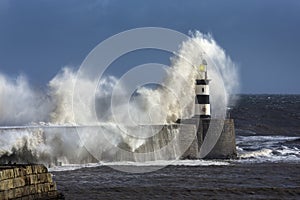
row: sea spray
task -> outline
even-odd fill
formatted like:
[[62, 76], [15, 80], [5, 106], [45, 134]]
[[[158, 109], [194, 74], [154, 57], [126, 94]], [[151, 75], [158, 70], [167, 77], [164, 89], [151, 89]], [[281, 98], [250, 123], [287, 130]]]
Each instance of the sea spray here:
[[1, 144], [0, 153], [1, 156], [0, 161], [2, 163], [12, 162], [25, 163], [40, 162], [49, 165], [53, 164], [55, 165], [60, 162], [65, 163], [81, 163], [94, 162], [95, 160], [85, 148], [80, 141], [75, 128], [65, 127], [35, 127], [32, 126], [28, 127], [18, 127], [12, 128], [4, 127], [0, 128], [1, 139], [0, 140]]
[[[73, 111], [78, 108], [73, 106], [73, 93], [75, 80], [80, 83], [82, 89], [93, 87], [94, 83], [88, 79], [78, 80], [75, 69], [65, 68], [49, 82], [47, 90], [43, 93], [34, 91], [22, 76], [13, 81], [3, 75], [0, 76], [0, 110], [1, 114], [0, 121], [1, 125], [19, 125], [34, 124], [42, 122], [49, 126], [58, 125], [63, 126], [68, 125], [100, 125], [105, 126], [100, 134], [86, 133], [87, 141], [81, 142], [76, 132], [66, 133], [71, 129], [60, 130], [47, 128], [47, 134], [44, 132], [37, 134], [22, 131], [17, 134], [9, 132], [11, 138], [15, 139], [6, 140], [7, 134], [2, 135], [0, 141], [1, 155], [9, 155], [19, 151], [26, 146], [36, 160], [52, 163], [59, 161], [66, 163], [86, 163], [95, 159], [87, 152], [97, 150], [101, 155], [96, 158], [113, 158], [116, 152], [107, 145], [108, 140], [114, 146], [126, 142], [133, 150], [142, 145], [141, 140], [131, 140], [127, 133], [116, 124], [110, 108], [111, 95], [114, 87], [118, 81], [116, 77], [110, 76], [103, 77], [101, 81], [93, 99], [86, 93], [85, 105], [75, 112], [80, 113], [80, 124], [74, 119]], [[197, 31], [187, 40], [183, 42], [179, 49], [171, 59], [171, 65], [163, 82], [164, 87], [153, 88], [141, 87], [136, 89], [136, 96], [129, 104], [133, 114], [133, 120], [138, 124], [162, 124], [173, 123], [180, 118], [190, 118], [194, 113], [195, 80], [197, 72], [197, 68], [203, 59], [207, 59], [209, 79], [213, 80], [210, 85], [212, 114], [213, 118], [225, 117], [229, 94], [236, 91], [238, 82], [237, 70], [235, 65], [225, 53], [223, 49], [216, 44], [211, 35], [205, 35]], [[123, 109], [127, 109], [127, 105], [118, 105], [121, 116]], [[98, 121], [94, 121], [92, 115], [96, 108]], [[37, 142], [28, 144], [30, 138]], [[92, 108], [92, 101], [96, 102], [96, 107]], [[159, 112], [154, 112], [159, 108]], [[8, 140], [8, 145], [4, 146]]]
[[[85, 98], [84, 103], [89, 102], [83, 106], [84, 110], [77, 110], [80, 114], [80, 119], [76, 121], [73, 114], [74, 109], [78, 109], [78, 107], [73, 107], [73, 100], [75, 81], [77, 81], [77, 85], [80, 85], [80, 87], [89, 92], [88, 88], [93, 88], [94, 84], [91, 80], [87, 79], [83, 79], [79, 80], [76, 76], [76, 71], [70, 68], [64, 67], [61, 72], [50, 81], [48, 85], [50, 94], [55, 103], [55, 109], [51, 112], [50, 117], [51, 115], [50, 122], [53, 124], [57, 124], [64, 125], [68, 124], [77, 125], [94, 125], [99, 122], [109, 122], [111, 119], [109, 107], [110, 107], [110, 98], [113, 88], [117, 81], [116, 77], [110, 76], [106, 76], [100, 80], [98, 89], [95, 93], [94, 98], [91, 98], [91, 95], [87, 94], [81, 98]], [[92, 105], [92, 101], [96, 101], [98, 117], [101, 120], [96, 121], [91, 117], [93, 111]]]
[[139, 116], [148, 114], [153, 105], [160, 105], [159, 113], [154, 116], [156, 117], [149, 118], [153, 124], [162, 123], [171, 123], [181, 118], [188, 118], [192, 117], [194, 113], [195, 81], [198, 70], [198, 66], [202, 63], [202, 59], [206, 59], [208, 63], [208, 78], [212, 80], [210, 84], [212, 116], [214, 118], [225, 118], [229, 95], [237, 92], [239, 80], [238, 79], [237, 67], [225, 53], [223, 49], [216, 44], [211, 35], [205, 35], [197, 31], [191, 35], [191, 37], [187, 41], [183, 42], [180, 48], [174, 57], [171, 58], [171, 66], [168, 70], [168, 75], [165, 79], [162, 84], [164, 86], [155, 90], [143, 87], [137, 90], [138, 93], [143, 101], [139, 101], [135, 107], [142, 107], [143, 109]]
[[0, 73], [0, 126], [24, 125], [32, 122], [49, 121], [49, 114], [53, 108], [52, 100], [47, 94], [43, 93], [39, 90], [32, 88], [24, 75], [20, 75], [14, 79], [6, 76]]

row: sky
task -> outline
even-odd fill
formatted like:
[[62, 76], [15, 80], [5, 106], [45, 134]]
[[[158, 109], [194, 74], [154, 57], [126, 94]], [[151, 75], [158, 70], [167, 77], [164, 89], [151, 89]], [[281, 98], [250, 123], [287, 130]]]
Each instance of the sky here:
[[[296, 94], [300, 94], [300, 0], [229, 0], [225, 1], [219, 0], [153, 0], [149, 1], [131, 0], [87, 0], [83, 1], [77, 0], [0, 0], [0, 72], [15, 78], [18, 74], [25, 74], [31, 83], [35, 85], [45, 85], [50, 80], [65, 66], [78, 67], [90, 51], [102, 41], [115, 34], [129, 29], [141, 27], [161, 27], [168, 28], [188, 34], [189, 30], [198, 30], [204, 33], [210, 33], [218, 43], [238, 66], [240, 77], [240, 93]], [[168, 55], [163, 56], [156, 52], [151, 57], [129, 56], [132, 60], [131, 64], [136, 64], [142, 61], [161, 62], [167, 62]], [[123, 70], [115, 69], [116, 73]]]

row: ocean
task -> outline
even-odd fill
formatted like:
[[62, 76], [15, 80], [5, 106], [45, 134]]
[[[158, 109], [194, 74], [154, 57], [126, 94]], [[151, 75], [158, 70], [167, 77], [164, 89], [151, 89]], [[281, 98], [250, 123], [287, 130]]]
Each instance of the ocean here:
[[[300, 193], [300, 95], [240, 95], [236, 98], [236, 105], [231, 109], [230, 114], [235, 121], [238, 158], [234, 160], [193, 160], [171, 161], [156, 161], [143, 163], [125, 162], [105, 162], [86, 164], [71, 164], [49, 168], [52, 172], [58, 188], [64, 195], [66, 199], [300, 199]], [[115, 165], [133, 168], [149, 168], [161, 165], [166, 167], [152, 172], [140, 174], [121, 172], [110, 167]]]
[[[53, 174], [58, 190], [68, 199], [184, 199], [225, 199], [300, 199], [300, 179], [298, 171], [300, 160], [300, 95], [243, 95], [229, 96], [239, 91], [239, 80], [237, 66], [211, 36], [196, 31], [189, 39], [181, 44], [178, 50], [170, 60], [170, 66], [158, 72], [143, 67], [139, 74], [134, 74], [128, 82], [120, 83], [119, 78], [108, 74], [98, 77], [94, 70], [76, 70], [65, 66], [47, 85], [46, 88], [39, 90], [33, 86], [22, 75], [13, 79], [0, 73], [0, 163], [41, 163], [46, 165]], [[135, 151], [147, 144], [143, 137], [153, 133], [153, 126], [147, 126], [150, 130], [138, 129], [144, 125], [173, 124], [179, 119], [188, 119], [194, 115], [195, 93], [196, 89], [195, 80], [201, 78], [200, 75], [211, 80], [209, 86], [211, 118], [221, 119], [227, 115], [235, 120], [237, 159], [231, 160], [180, 160], [163, 158], [178, 158], [178, 144], [171, 146], [174, 154], [155, 152], [152, 161], [136, 162], [136, 157], [130, 161], [120, 152], [118, 147]], [[198, 66], [204, 64], [204, 59], [207, 66], [207, 74], [199, 73]], [[170, 137], [181, 131], [173, 129], [164, 130]], [[161, 87], [146, 87], [150, 80]], [[147, 73], [146, 83], [137, 81]], [[143, 171], [148, 173], [127, 173], [123, 171]], [[100, 128], [96, 131], [88, 131], [89, 127]], [[130, 86], [132, 81], [139, 84]], [[164, 80], [156, 80], [159, 75]]]

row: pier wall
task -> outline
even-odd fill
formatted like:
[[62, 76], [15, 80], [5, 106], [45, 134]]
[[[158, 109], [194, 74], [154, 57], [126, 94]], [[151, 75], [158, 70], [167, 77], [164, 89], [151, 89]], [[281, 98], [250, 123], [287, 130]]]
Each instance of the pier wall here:
[[217, 141], [213, 147], [209, 152], [204, 158], [207, 159], [234, 159], [237, 157], [236, 146], [235, 134], [234, 121], [233, 119], [224, 119], [226, 120], [221, 120], [203, 121], [202, 122], [204, 128], [200, 129], [201, 134], [202, 132], [203, 139], [208, 136], [207, 135], [207, 128], [210, 128], [209, 134], [211, 134], [210, 137], [215, 138], [217, 138]]
[[17, 199], [27, 200], [36, 199], [58, 199], [59, 196], [57, 191], [55, 182], [52, 180], [52, 176], [44, 165], [32, 164], [22, 164], [18, 165], [0, 165], [0, 200]]
[[[119, 147], [120, 149], [117, 154], [117, 160], [119, 161], [123, 160], [140, 161], [140, 162], [154, 160], [163, 160], [186, 159], [227, 159], [236, 158], [237, 154], [236, 151], [235, 132], [233, 119], [215, 119], [203, 120], [190, 119], [182, 121], [180, 124], [164, 125], [153, 125], [151, 126], [156, 133], [155, 135], [146, 139], [141, 146], [134, 150], [126, 148], [130, 146], [124, 143]], [[199, 123], [198, 127], [195, 123]]]
[[[50, 127], [26, 127], [4, 128], [0, 129], [0, 134], [13, 134], [18, 131], [27, 133], [35, 137], [42, 138], [41, 144], [51, 147], [56, 152], [56, 149], [60, 149], [59, 153], [44, 152], [42, 157], [36, 157], [34, 150], [27, 148], [25, 140], [24, 146], [14, 151], [3, 154], [0, 158], [0, 163], [32, 163], [39, 162], [49, 166], [61, 162], [61, 158], [67, 159], [69, 163], [88, 163], [102, 161], [107, 161], [111, 162], [118, 161], [128, 161], [139, 162], [161, 160], [192, 159], [207, 158], [212, 159], [235, 158], [236, 152], [234, 121], [231, 119], [210, 119], [206, 120], [191, 118], [193, 119], [187, 119], [175, 124], [157, 125], [121, 126], [121, 128], [109, 125], [92, 126]], [[26, 137], [21, 138], [26, 140]], [[196, 126], [198, 122], [199, 126]], [[112, 142], [112, 136], [114, 137]]]

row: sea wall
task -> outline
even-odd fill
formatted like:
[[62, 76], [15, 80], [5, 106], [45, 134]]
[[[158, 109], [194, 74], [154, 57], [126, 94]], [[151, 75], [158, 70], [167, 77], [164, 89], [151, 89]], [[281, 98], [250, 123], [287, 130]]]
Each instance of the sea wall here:
[[[140, 162], [160, 160], [173, 160], [185, 158], [196, 158], [198, 153], [198, 144], [196, 134], [196, 126], [192, 125], [180, 124], [174, 124], [170, 125], [156, 125], [146, 126], [148, 125], [133, 127], [129, 128], [134, 132], [140, 132], [152, 130], [153, 135], [144, 139], [131, 137], [130, 136], [129, 141], [134, 142], [138, 142], [141, 144], [135, 149], [130, 148], [130, 145], [125, 142], [118, 145], [118, 150], [114, 159], [116, 161], [122, 161], [126, 160]], [[132, 129], [140, 129], [137, 131]]]
[[59, 196], [57, 191], [55, 182], [52, 180], [52, 176], [44, 165], [34, 164], [20, 164], [16, 165], [0, 165], [0, 200], [15, 199], [29, 200], [34, 199], [58, 199]]
[[[161, 160], [188, 159], [210, 158], [215, 159], [232, 158], [236, 157], [236, 152], [234, 124], [233, 119], [211, 119], [203, 120], [194, 118], [183, 120], [179, 123], [162, 125], [143, 125], [133, 126], [104, 124], [97, 126], [85, 126], [55, 127], [51, 126], [45, 127], [40, 126], [34, 127], [14, 127], [0, 128], [0, 134], [2, 138], [7, 138], [12, 140], [1, 153], [0, 159], [0, 163], [42, 163], [48, 166], [55, 165], [62, 163], [77, 163], [75, 164], [103, 161], [115, 162], [116, 161], [128, 161], [139, 162]], [[13, 135], [17, 135], [14, 137], [9, 137]]]
[[[118, 148], [119, 148], [115, 158], [118, 161], [127, 160], [144, 162], [142, 161], [163, 160], [186, 159], [226, 159], [237, 158], [236, 148], [234, 122], [234, 119], [200, 119], [202, 120], [191, 118], [193, 119], [183, 120], [179, 124], [163, 125], [152, 125], [151, 127], [156, 134], [151, 137], [144, 139], [143, 143], [136, 149], [130, 149], [129, 145], [125, 143], [120, 144]], [[140, 133], [144, 127], [139, 127]], [[147, 130], [151, 126], [146, 126]], [[197, 122], [199, 126], [196, 126]]]
[[[202, 134], [203, 140], [202, 138], [202, 146], [206, 145], [203, 142], [205, 142], [206, 136], [208, 140], [211, 138], [216, 141], [213, 146], [209, 151], [204, 157], [206, 159], [233, 159], [237, 157], [235, 135], [234, 121], [233, 119], [229, 119], [221, 120], [216, 119], [212, 120], [203, 120], [202, 122], [202, 126], [200, 126], [200, 131]], [[209, 136], [206, 134], [210, 134]], [[200, 152], [200, 156], [202, 152]]]

